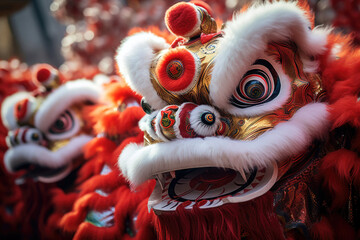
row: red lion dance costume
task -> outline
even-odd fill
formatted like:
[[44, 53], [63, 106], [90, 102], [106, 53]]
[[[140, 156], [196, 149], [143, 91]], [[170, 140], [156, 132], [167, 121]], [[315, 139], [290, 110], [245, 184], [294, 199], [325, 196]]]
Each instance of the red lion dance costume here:
[[[142, 32], [129, 37], [121, 44], [116, 57], [120, 73], [131, 88], [144, 97], [141, 103], [146, 115], [136, 106], [140, 98], [121, 82], [109, 84], [106, 105], [99, 103], [100, 87], [90, 81], [85, 80], [63, 83], [54, 69], [46, 67], [35, 74], [40, 91], [20, 93], [8, 98], [2, 106], [2, 119], [8, 130], [8, 150], [5, 155], [4, 165], [9, 172], [16, 172], [20, 182], [23, 201], [13, 212], [27, 217], [14, 222], [29, 223], [36, 235], [30, 235], [25, 231], [19, 235], [34, 239], [42, 237], [46, 239], [318, 239], [359, 239], [360, 128], [360, 51], [351, 48], [350, 39], [332, 34], [329, 29], [313, 28], [313, 18], [306, 4], [282, 1], [255, 5], [246, 8], [220, 28], [213, 18], [210, 7], [199, 1], [189, 3], [177, 3], [166, 12], [167, 28], [178, 38], [172, 43], [151, 33]], [[29, 178], [37, 179], [39, 183], [30, 182]]]
[[139, 33], [128, 38], [120, 45], [116, 59], [121, 73], [131, 88], [144, 97], [143, 106], [147, 114], [140, 122], [140, 127], [144, 132], [144, 144], [128, 144], [120, 154], [118, 163], [123, 175], [136, 187], [149, 179], [156, 179], [157, 183], [148, 203], [159, 239], [357, 239], [359, 235], [360, 139], [359, 131], [360, 121], [360, 67], [359, 50], [352, 49], [347, 38], [332, 34], [328, 28], [313, 28], [313, 18], [306, 4], [280, 1], [271, 3], [256, 4], [235, 15], [231, 21], [226, 22], [220, 31], [211, 15], [211, 11], [207, 5], [200, 2], [176, 4], [167, 11], [165, 19], [168, 29], [179, 37], [171, 44], [151, 33]]

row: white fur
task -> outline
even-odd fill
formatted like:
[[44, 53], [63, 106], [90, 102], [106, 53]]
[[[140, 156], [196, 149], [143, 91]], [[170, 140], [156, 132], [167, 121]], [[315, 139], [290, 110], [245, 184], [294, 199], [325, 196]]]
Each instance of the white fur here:
[[53, 168], [57, 168], [65, 166], [71, 163], [74, 158], [83, 153], [79, 150], [88, 142], [93, 138], [87, 135], [80, 135], [70, 140], [69, 143], [55, 152], [50, 152], [47, 148], [34, 144], [26, 144], [14, 147], [9, 149], [5, 154], [4, 159], [4, 163], [6, 168], [9, 172], [13, 172], [17, 167], [26, 163], [35, 164], [45, 167]]
[[88, 101], [97, 102], [99, 99], [101, 91], [94, 83], [88, 80], [78, 80], [69, 82], [61, 86], [48, 95], [46, 99], [41, 105], [36, 113], [34, 121], [35, 126], [43, 132], [47, 132], [49, 128], [58, 117], [62, 113], [73, 104], [84, 101]]
[[50, 176], [38, 176], [33, 180], [36, 180], [40, 182], [47, 183], [52, 183], [57, 182], [64, 178], [68, 175], [70, 174], [73, 169], [73, 167], [71, 163], [65, 168], [65, 169], [58, 173], [54, 175]]
[[[296, 6], [295, 2], [282, 2], [267, 3], [255, 5], [245, 12], [238, 15], [231, 21], [227, 22], [224, 32], [224, 38], [220, 39], [218, 53], [214, 63], [211, 82], [209, 87], [210, 91], [210, 97], [215, 105], [224, 110], [229, 108], [229, 99], [233, 92], [239, 80], [255, 60], [263, 53], [266, 48], [268, 43], [273, 42], [290, 40], [295, 42], [303, 54], [310, 55], [318, 55], [324, 51], [327, 40], [327, 36], [328, 30], [317, 29], [309, 30], [310, 24], [302, 10]], [[230, 112], [235, 111], [231, 107]]]
[[52, 68], [48, 69], [50, 70], [50, 74], [46, 81], [41, 82], [42, 85], [45, 86], [51, 86], [52, 82], [55, 82], [57, 77], [58, 77], [58, 74], [56, 70]]
[[[200, 105], [191, 111], [190, 116], [190, 121], [191, 127], [198, 135], [203, 136], [211, 136], [215, 134], [218, 127], [219, 127], [220, 123], [220, 115], [213, 107], [206, 105]], [[206, 112], [210, 112], [214, 114], [215, 116], [215, 122], [211, 125], [207, 125], [202, 122], [201, 119], [202, 114]]]
[[143, 131], [147, 132], [150, 136], [151, 137], [155, 140], [159, 140], [159, 138], [156, 134], [156, 133], [152, 127], [151, 122], [156, 116], [157, 115], [157, 111], [155, 111], [150, 114], [151, 115], [146, 114], [139, 122], [139, 128]]
[[236, 170], [244, 169], [246, 171], [256, 166], [260, 168], [267, 166], [276, 161], [280, 161], [297, 154], [306, 149], [314, 139], [323, 137], [329, 127], [327, 107], [322, 103], [313, 103], [305, 106], [298, 110], [290, 120], [279, 124], [252, 141], [245, 141], [237, 140], [221, 137], [213, 137], [186, 139], [181, 139], [169, 142], [156, 144], [143, 147], [135, 144], [129, 144], [123, 151], [119, 158], [118, 164], [124, 176], [134, 185], [138, 185], [150, 178], [159, 173], [188, 168], [207, 167], [215, 167], [230, 168]]
[[157, 52], [169, 48], [169, 46], [163, 38], [153, 35], [155, 34], [142, 32], [126, 38], [117, 50], [116, 60], [120, 71], [131, 88], [144, 97], [147, 102], [155, 109], [160, 109], [167, 105], [158, 95], [152, 85], [150, 78], [150, 66]]
[[[2, 104], [1, 109], [1, 116], [3, 123], [7, 128], [8, 130], [12, 130], [18, 128], [19, 126], [15, 117], [14, 110], [16, 103], [26, 98], [27, 98], [33, 103], [34, 99], [29, 92], [18, 92], [6, 98], [5, 99]], [[30, 113], [31, 111], [27, 112]], [[30, 104], [33, 105], [35, 105], [34, 104]]]

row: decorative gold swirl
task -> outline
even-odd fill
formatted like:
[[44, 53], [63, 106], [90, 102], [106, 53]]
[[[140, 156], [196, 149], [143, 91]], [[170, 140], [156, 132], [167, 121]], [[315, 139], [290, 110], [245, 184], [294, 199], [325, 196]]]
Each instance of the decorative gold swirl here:
[[[221, 115], [223, 120], [225, 129], [222, 129], [221, 135], [240, 140], [252, 140], [267, 131], [270, 130], [279, 123], [290, 119], [298, 109], [311, 102], [320, 101], [324, 98], [324, 92], [319, 75], [307, 73], [303, 72], [303, 64], [297, 46], [292, 42], [285, 42], [281, 43], [269, 43], [266, 53], [271, 56], [282, 65], [283, 70], [288, 77], [292, 79], [290, 96], [286, 103], [280, 108], [270, 113], [255, 117], [249, 117], [233, 116], [227, 113], [225, 109], [217, 109]], [[203, 45], [199, 39], [185, 46], [187, 49], [197, 55], [201, 61], [201, 69], [200, 76], [195, 86], [185, 94], [179, 95], [171, 93], [162, 87], [158, 82], [155, 70], [156, 65], [160, 55], [155, 60], [150, 70], [152, 83], [159, 96], [168, 103], [179, 105], [184, 102], [192, 102], [199, 105], [204, 104], [211, 105], [209, 97], [209, 87], [213, 65], [217, 50], [220, 34], [204, 45]]]

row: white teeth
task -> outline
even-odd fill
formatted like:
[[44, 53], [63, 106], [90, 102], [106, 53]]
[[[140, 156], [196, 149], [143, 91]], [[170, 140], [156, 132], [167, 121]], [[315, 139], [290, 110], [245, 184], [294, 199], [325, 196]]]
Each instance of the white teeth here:
[[170, 173], [173, 179], [174, 177], [175, 179], [176, 175], [175, 171], [171, 171]]
[[247, 182], [247, 179], [245, 173], [243, 169], [239, 169], [239, 171], [241, 175], [245, 182]]
[[157, 174], [157, 176], [156, 177], [159, 183], [162, 190], [164, 190], [165, 184], [165, 177], [164, 179], [162, 172], [161, 174]]

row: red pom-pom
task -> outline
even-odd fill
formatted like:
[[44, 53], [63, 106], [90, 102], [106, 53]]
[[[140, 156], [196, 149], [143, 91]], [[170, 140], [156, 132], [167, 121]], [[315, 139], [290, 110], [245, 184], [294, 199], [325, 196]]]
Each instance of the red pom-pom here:
[[43, 68], [39, 69], [36, 75], [36, 77], [39, 82], [44, 82], [48, 80], [51, 74], [50, 70], [47, 68]]
[[59, 73], [57, 69], [53, 68], [51, 65], [47, 64], [37, 64], [34, 69], [33, 74], [33, 81], [37, 84], [39, 83], [44, 86], [53, 88], [59, 85], [61, 80], [60, 79]]
[[47, 64], [38, 64], [35, 69], [34, 73], [34, 77], [38, 82], [43, 83], [47, 81], [51, 78], [53, 77], [53, 76], [57, 71], [51, 66]]
[[157, 74], [159, 82], [166, 90], [177, 93], [182, 93], [188, 90], [193, 86], [196, 81], [197, 75], [197, 66], [195, 57], [192, 53], [187, 50], [183, 49], [172, 49], [162, 56], [156, 69]]
[[165, 17], [165, 22], [169, 30], [176, 35], [181, 36], [189, 36], [193, 32], [195, 27], [199, 24], [200, 20], [198, 18], [197, 11], [194, 6], [188, 3], [183, 2], [179, 2], [181, 3], [176, 4], [167, 10]]

